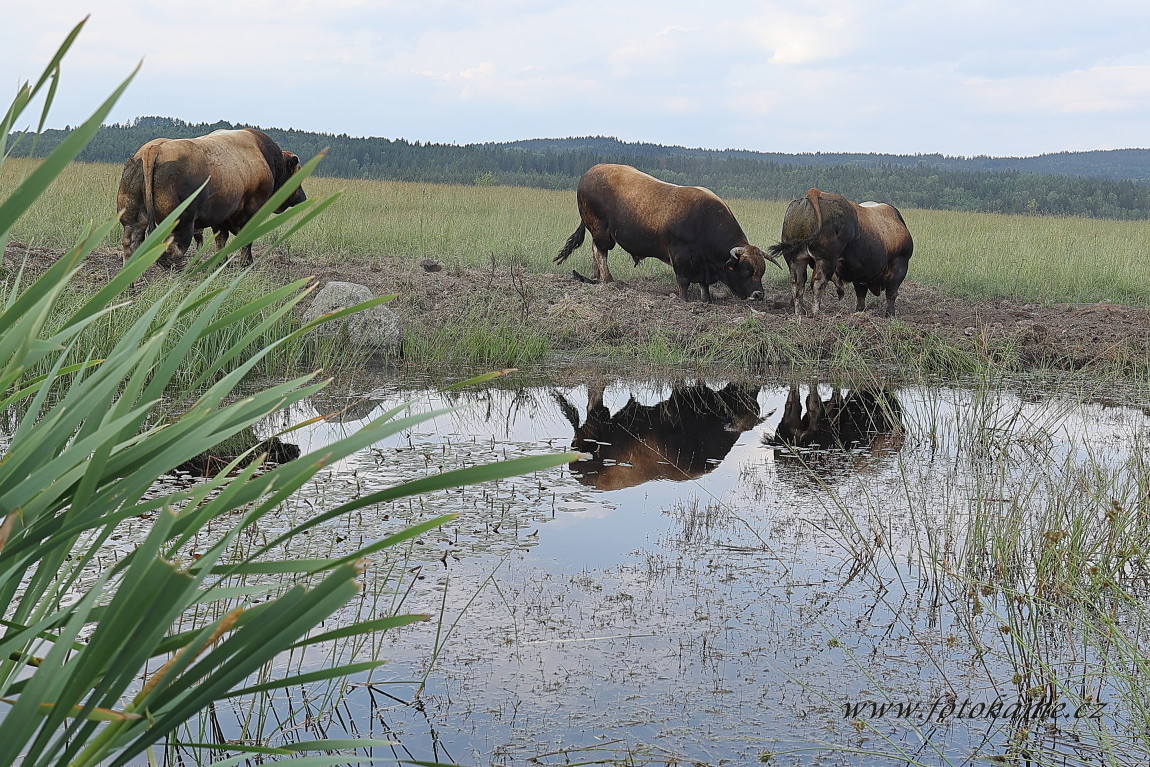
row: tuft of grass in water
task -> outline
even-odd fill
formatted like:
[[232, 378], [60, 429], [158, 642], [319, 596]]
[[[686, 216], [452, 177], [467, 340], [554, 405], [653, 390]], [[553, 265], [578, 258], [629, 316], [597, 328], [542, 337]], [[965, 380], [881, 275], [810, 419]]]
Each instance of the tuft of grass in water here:
[[453, 334], [415, 334], [408, 349], [421, 363], [476, 365], [480, 367], [515, 367], [541, 362], [550, 355], [551, 345], [547, 338], [530, 330], [511, 326], [466, 327]]
[[413, 327], [408, 329], [405, 344], [405, 357], [418, 360], [420, 364], [453, 365], [463, 364], [495, 368], [518, 367], [542, 362], [552, 353], [552, 340], [531, 327], [511, 322], [504, 318], [492, 318], [481, 310], [476, 310], [471, 317], [446, 328]]
[[[853, 571], [936, 606], [932, 626], [950, 627], [952, 645], [968, 647], [974, 661], [971, 678], [946, 682], [967, 689], [994, 689], [997, 696], [1039, 705], [1067, 707], [1065, 720], [998, 720], [987, 735], [987, 751], [1037, 764], [1065, 763], [1068, 755], [1090, 752], [1099, 764], [1126, 764], [1150, 751], [1150, 707], [1146, 705], [1150, 666], [1143, 651], [1150, 610], [1150, 445], [1141, 433], [1121, 447], [1123, 460], [1080, 436], [1069, 423], [1090, 417], [1081, 402], [1070, 396], [1043, 398], [1013, 396], [1003, 373], [983, 370], [974, 389], [961, 393], [934, 392], [914, 408], [921, 415], [907, 423], [906, 446], [899, 456], [901, 484], [875, 492], [822, 487], [834, 538], [854, 561]], [[947, 754], [946, 733], [922, 729], [918, 733], [928, 749]], [[867, 676], [877, 700], [898, 698], [879, 678]], [[942, 454], [955, 463], [943, 476], [928, 467]], [[1102, 703], [1100, 719], [1075, 718], [1073, 712]], [[1049, 723], [1065, 729], [1069, 737], [1047, 737]], [[1028, 393], [1038, 385], [1023, 383]]]
[[762, 320], [752, 316], [743, 321], [723, 326], [709, 333], [685, 340], [689, 354], [704, 363], [718, 363], [733, 364], [748, 369], [759, 369], [776, 366], [803, 364], [808, 360], [807, 350], [787, 335], [778, 331], [774, 318]]

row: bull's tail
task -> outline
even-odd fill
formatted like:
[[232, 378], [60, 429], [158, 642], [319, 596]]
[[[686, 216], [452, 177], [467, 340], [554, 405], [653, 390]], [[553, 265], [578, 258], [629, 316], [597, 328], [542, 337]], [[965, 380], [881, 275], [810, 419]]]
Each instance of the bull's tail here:
[[820, 202], [820, 191], [816, 188], [810, 188], [804, 197], [794, 201], [788, 207], [787, 213], [790, 214], [794, 206], [804, 199], [812, 208], [815, 218], [815, 225], [809, 236], [802, 239], [781, 242], [766, 249], [769, 254], [776, 257], [781, 256], [789, 263], [801, 254], [813, 243], [821, 229], [822, 221]]
[[816, 223], [814, 233], [820, 232], [822, 223], [820, 203], [819, 204], [820, 192], [817, 188], [810, 188], [805, 196], [815, 213]]
[[156, 217], [155, 208], [153, 175], [155, 163], [156, 147], [149, 147], [143, 152], [142, 166], [144, 193], [144, 205], [148, 220], [146, 232], [150, 234], [156, 227]]
[[765, 250], [773, 257], [783, 257], [786, 262], [789, 263], [805, 251], [812, 240], [797, 240], [789, 242], [783, 242], [770, 246]]
[[554, 259], [554, 263], [562, 263], [570, 256], [572, 252], [583, 244], [586, 232], [586, 227], [585, 223], [581, 221], [578, 227], [575, 231], [567, 240], [565, 244], [558, 254]]

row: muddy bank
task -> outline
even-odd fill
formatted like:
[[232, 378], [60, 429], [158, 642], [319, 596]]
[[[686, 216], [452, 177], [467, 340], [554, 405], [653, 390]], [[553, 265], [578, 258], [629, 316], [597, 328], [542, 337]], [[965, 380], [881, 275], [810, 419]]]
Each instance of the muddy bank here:
[[[968, 301], [908, 279], [898, 298], [898, 317], [892, 322], [881, 315], [884, 301], [871, 296], [865, 314], [853, 313], [853, 296], [831, 301], [820, 317], [796, 319], [790, 310], [789, 289], [783, 282], [768, 283], [766, 301], [749, 303], [732, 297], [719, 285], [714, 304], [678, 301], [670, 273], [649, 278], [619, 267], [615, 284], [585, 285], [566, 274], [536, 273], [501, 263], [471, 268], [448, 265], [432, 272], [409, 260], [374, 255], [337, 264], [307, 260], [278, 250], [258, 258], [257, 267], [280, 281], [314, 275], [321, 283], [333, 280], [360, 282], [379, 294], [398, 294], [390, 306], [409, 327], [432, 333], [451, 332], [489, 318], [520, 328], [532, 328], [547, 337], [552, 351], [565, 354], [617, 352], [625, 356], [657, 339], [722, 360], [725, 346], [735, 353], [742, 342], [770, 346], [761, 362], [787, 362], [786, 354], [816, 361], [841, 358], [846, 343], [850, 354], [869, 362], [897, 364], [918, 341], [1021, 368], [1079, 369], [1096, 367], [1107, 372], [1145, 372], [1150, 358], [1150, 309], [1111, 304], [1044, 304], [997, 300]], [[25, 258], [32, 272], [42, 271], [59, 257], [59, 252], [10, 244], [4, 256], [4, 274], [11, 275]], [[105, 279], [121, 265], [117, 250], [98, 250], [84, 265], [83, 275], [94, 280]], [[755, 355], [734, 355], [733, 363], [756, 359]]]
[[843, 339], [848, 337], [859, 357], [888, 361], [892, 336], [912, 345], [916, 335], [979, 356], [1005, 358], [1023, 368], [1081, 369], [1092, 366], [1121, 371], [1145, 370], [1150, 356], [1150, 309], [1110, 304], [1043, 304], [998, 300], [971, 301], [944, 294], [940, 289], [908, 280], [900, 292], [895, 323], [881, 315], [885, 300], [871, 296], [865, 313], [855, 314], [853, 293], [829, 305], [819, 317], [796, 319], [790, 308], [789, 285], [769, 283], [765, 302], [739, 301], [718, 285], [714, 304], [678, 301], [669, 269], [665, 279], [628, 275], [628, 270], [618, 268], [617, 281], [609, 285], [588, 285], [561, 274], [538, 274], [499, 263], [490, 268], [449, 269], [429, 273], [416, 264], [378, 258], [334, 266], [291, 260], [281, 255], [263, 260], [264, 268], [278, 270], [285, 277], [315, 275], [320, 281], [347, 280], [364, 283], [379, 293], [397, 293], [391, 306], [406, 322], [447, 329], [457, 327], [477, 304], [488, 304], [521, 325], [538, 327], [558, 341], [557, 351], [641, 347], [655, 337], [679, 340], [685, 346], [706, 337], [737, 338], [739, 325], [752, 320], [757, 331], [774, 334], [798, 348], [824, 359], [832, 358]]

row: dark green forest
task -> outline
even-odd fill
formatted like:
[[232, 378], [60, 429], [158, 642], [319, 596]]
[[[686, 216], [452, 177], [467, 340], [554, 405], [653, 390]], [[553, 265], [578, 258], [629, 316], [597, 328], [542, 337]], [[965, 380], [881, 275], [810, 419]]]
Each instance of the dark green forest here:
[[[625, 142], [606, 137], [525, 140], [516, 142], [457, 145], [262, 128], [283, 147], [307, 159], [326, 147], [330, 150], [319, 172], [326, 176], [466, 184], [498, 184], [555, 189], [573, 189], [582, 173], [597, 162], [626, 163], [672, 183], [705, 186], [724, 197], [792, 199], [814, 186], [852, 199], [887, 201], [897, 206], [966, 211], [1080, 216], [1122, 219], [1150, 219], [1150, 149], [1058, 153], [1026, 158], [952, 157], [937, 155], [838, 154], [832, 153], [789, 154], [728, 150], [710, 150]], [[122, 163], [147, 141], [159, 137], [177, 138], [199, 136], [216, 129], [246, 127], [229, 123], [193, 124], [166, 117], [140, 117], [126, 124], [104, 125], [78, 158], [85, 162]], [[34, 136], [13, 134], [13, 156], [44, 156], [69, 134], [68, 128]]]

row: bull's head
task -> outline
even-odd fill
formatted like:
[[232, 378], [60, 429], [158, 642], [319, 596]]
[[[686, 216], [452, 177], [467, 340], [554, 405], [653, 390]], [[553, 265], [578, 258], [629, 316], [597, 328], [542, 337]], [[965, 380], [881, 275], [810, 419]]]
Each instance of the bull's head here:
[[[280, 213], [295, 205], [302, 203], [307, 199], [306, 195], [301, 186], [295, 189], [287, 199], [275, 212]], [[282, 151], [286, 171], [285, 180], [298, 171], [301, 166], [298, 156], [291, 152], [287, 151]]]
[[740, 298], [762, 298], [764, 294], [762, 280], [765, 273], [765, 264], [768, 259], [779, 266], [776, 259], [755, 246], [749, 244], [731, 249], [725, 268], [730, 279], [725, 281]]

